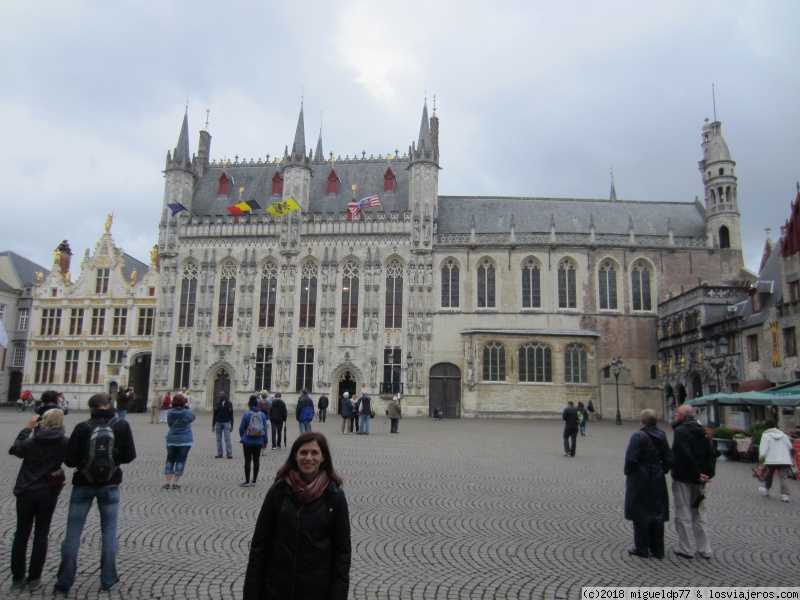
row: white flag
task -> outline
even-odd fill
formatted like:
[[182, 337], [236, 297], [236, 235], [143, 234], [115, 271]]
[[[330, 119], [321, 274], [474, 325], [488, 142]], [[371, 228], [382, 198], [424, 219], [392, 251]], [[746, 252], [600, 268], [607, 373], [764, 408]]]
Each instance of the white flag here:
[[0, 320], [0, 347], [6, 347], [7, 349], [8, 343], [8, 339], [4, 324], [2, 320]]

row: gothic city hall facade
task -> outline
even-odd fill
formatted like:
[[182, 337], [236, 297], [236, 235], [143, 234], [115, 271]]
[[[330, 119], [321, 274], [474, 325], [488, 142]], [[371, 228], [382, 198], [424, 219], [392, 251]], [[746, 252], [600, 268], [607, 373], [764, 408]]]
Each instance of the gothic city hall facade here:
[[[303, 387], [314, 397], [329, 394], [335, 411], [342, 393], [372, 395], [382, 415], [384, 403], [400, 392], [404, 415], [426, 417], [438, 407], [449, 417], [558, 417], [566, 401], [592, 401], [605, 418], [614, 417], [617, 390], [623, 419], [635, 419], [645, 406], [663, 412], [662, 383], [657, 362], [657, 303], [699, 284], [730, 284], [744, 277], [735, 170], [718, 121], [702, 126], [700, 173], [705, 201], [619, 201], [613, 189], [609, 199], [453, 196], [440, 195], [439, 118], [424, 105], [419, 130], [410, 123], [408, 152], [383, 155], [336, 156], [324, 153], [321, 132], [315, 148], [307, 147], [302, 106], [294, 138], [280, 158], [211, 160], [211, 134], [201, 130], [196, 152], [191, 154], [188, 120], [185, 116], [175, 149], [167, 154], [165, 191], [158, 243], [159, 279], [150, 378], [151, 391], [190, 387], [197, 408], [210, 408], [221, 390], [241, 406], [255, 390], [280, 391], [291, 404]], [[609, 366], [617, 356], [623, 360], [616, 379]]]

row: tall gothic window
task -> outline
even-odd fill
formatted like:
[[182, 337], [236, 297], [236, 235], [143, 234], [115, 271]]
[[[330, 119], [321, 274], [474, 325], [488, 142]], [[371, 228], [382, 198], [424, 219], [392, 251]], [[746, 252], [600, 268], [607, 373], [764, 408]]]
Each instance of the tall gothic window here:
[[599, 298], [599, 306], [601, 310], [615, 310], [618, 308], [617, 295], [617, 275], [615, 266], [613, 262], [609, 260], [605, 260], [600, 266], [598, 274]]
[[385, 317], [385, 328], [402, 328], [403, 298], [403, 270], [398, 259], [393, 259], [386, 268], [386, 294]]
[[314, 365], [314, 347], [299, 347], [297, 353], [296, 389], [298, 392], [304, 388], [310, 393], [312, 390]]
[[[259, 307], [259, 316], [258, 327], [274, 327], [276, 302], [277, 276], [277, 265], [272, 262], [268, 262], [262, 267], [261, 274], [261, 285]], [[267, 387], [263, 387], [259, 389], [270, 389]]]
[[484, 346], [483, 353], [483, 381], [505, 381], [506, 377], [505, 356], [505, 349], [503, 345], [497, 342], [489, 342]]
[[486, 258], [479, 263], [477, 271], [477, 306], [480, 308], [491, 308], [495, 307], [495, 269], [493, 264], [490, 259]]
[[635, 311], [652, 311], [651, 275], [648, 265], [644, 261], [640, 260], [633, 264], [631, 270], [632, 309]]
[[558, 304], [559, 308], [576, 308], [577, 305], [576, 272], [574, 263], [570, 259], [565, 259], [559, 264], [558, 271]]
[[190, 345], [177, 345], [176, 350], [174, 369], [174, 389], [179, 389], [183, 387], [189, 387], [190, 371], [191, 363], [192, 349]]
[[255, 389], [266, 390], [272, 389], [272, 370], [273, 348], [258, 347], [256, 351], [255, 374]]
[[587, 353], [586, 348], [578, 344], [571, 344], [566, 347], [564, 351], [565, 367], [565, 383], [588, 383]]
[[441, 304], [442, 308], [459, 308], [459, 268], [454, 259], [448, 259], [443, 264], [441, 271]]
[[179, 328], [194, 327], [198, 274], [198, 269], [196, 263], [190, 262], [184, 266], [181, 285], [180, 299], [179, 320], [178, 324]]
[[540, 268], [538, 262], [532, 258], [528, 258], [522, 266], [522, 308], [541, 308]]
[[301, 290], [300, 299], [299, 326], [305, 328], [311, 328], [315, 327], [318, 272], [317, 264], [310, 260], [303, 264], [301, 275]]
[[552, 382], [552, 352], [550, 347], [540, 344], [524, 344], [519, 349], [519, 382], [535, 382], [539, 383], [548, 382]]
[[343, 269], [342, 284], [342, 292], [341, 327], [344, 329], [357, 327], [359, 298], [359, 268], [354, 260], [348, 260], [345, 264]]
[[222, 265], [219, 295], [218, 318], [218, 327], [233, 327], [234, 323], [234, 312], [237, 268], [235, 264], [231, 262], [227, 262]]

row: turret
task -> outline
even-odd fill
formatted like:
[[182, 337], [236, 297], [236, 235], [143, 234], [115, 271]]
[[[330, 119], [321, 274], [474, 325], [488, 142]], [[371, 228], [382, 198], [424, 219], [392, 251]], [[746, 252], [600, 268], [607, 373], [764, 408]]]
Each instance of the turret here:
[[306, 154], [303, 108], [301, 104], [295, 137], [293, 142], [291, 152], [285, 152], [282, 171], [284, 182], [282, 199], [293, 198], [300, 206], [302, 212], [307, 212], [309, 208], [310, 180], [311, 175], [310, 158]]
[[707, 234], [714, 248], [742, 250], [739, 210], [738, 212], [737, 181], [734, 170], [735, 166], [726, 143], [721, 133], [721, 124], [718, 120], [710, 123], [707, 118], [702, 130], [702, 140], [703, 158], [699, 163], [705, 190], [706, 218]]
[[166, 166], [164, 171], [166, 179], [163, 211], [164, 217], [172, 213], [166, 206], [171, 203], [182, 203], [190, 212], [192, 208], [191, 204], [196, 176], [195, 169], [190, 158], [188, 126], [188, 113], [185, 113], [178, 140], [173, 154], [167, 153]]
[[[438, 147], [439, 125], [434, 106], [434, 115], [429, 123], [428, 116], [427, 103], [425, 101], [418, 139], [416, 146], [412, 143], [409, 153], [410, 158], [409, 195], [409, 206], [412, 213], [413, 228], [412, 239], [412, 247], [416, 252], [431, 251], [435, 226], [438, 213]], [[432, 129], [435, 136], [430, 135]]]

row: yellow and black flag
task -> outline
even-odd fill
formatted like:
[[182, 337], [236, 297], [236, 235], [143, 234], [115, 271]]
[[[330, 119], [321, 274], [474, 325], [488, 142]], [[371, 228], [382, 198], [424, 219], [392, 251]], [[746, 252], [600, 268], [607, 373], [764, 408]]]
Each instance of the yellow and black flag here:
[[272, 215], [277, 218], [300, 208], [299, 204], [291, 197], [284, 201], [279, 201], [269, 206], [266, 210]]

